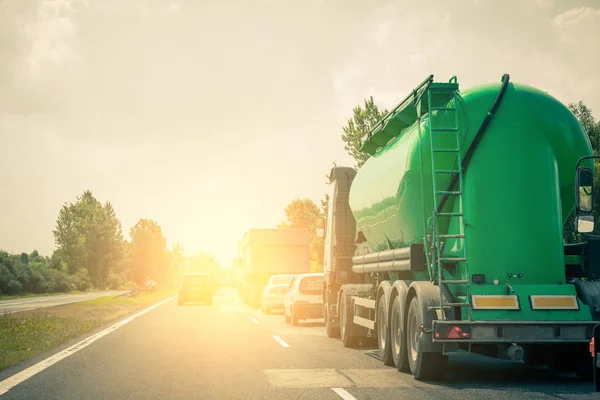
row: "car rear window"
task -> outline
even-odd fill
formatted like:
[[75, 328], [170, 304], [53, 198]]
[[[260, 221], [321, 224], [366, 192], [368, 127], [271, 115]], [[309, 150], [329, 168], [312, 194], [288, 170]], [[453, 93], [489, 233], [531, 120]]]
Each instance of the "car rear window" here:
[[271, 281], [272, 285], [289, 285], [293, 279], [294, 277], [294, 275], [291, 275], [287, 276], [273, 276]]
[[274, 286], [269, 289], [269, 292], [276, 294], [283, 294], [288, 288], [288, 286], [281, 285], [279, 286]]
[[303, 294], [309, 294], [313, 295], [320, 294], [322, 290], [323, 278], [321, 277], [308, 277], [301, 280], [299, 291]]

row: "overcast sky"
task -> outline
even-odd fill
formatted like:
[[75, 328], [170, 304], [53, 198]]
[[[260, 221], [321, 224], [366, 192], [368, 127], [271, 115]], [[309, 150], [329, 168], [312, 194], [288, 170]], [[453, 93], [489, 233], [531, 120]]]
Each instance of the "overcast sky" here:
[[324, 178], [332, 164], [353, 165], [339, 137], [353, 106], [372, 94], [379, 105], [391, 108], [430, 73], [444, 81], [456, 74], [462, 88], [501, 79], [502, 73], [510, 73], [511, 80], [539, 87], [566, 103], [584, 100], [600, 117], [600, 1], [525, 0], [503, 1], [482, 0], [406, 1], [362, 0], [0, 0], [0, 248], [12, 252], [37, 250], [49, 256], [54, 248], [52, 232], [60, 206], [89, 189], [101, 201], [111, 201], [126, 233], [139, 218], [152, 218], [161, 225], [170, 245], [179, 240], [188, 254], [201, 249], [211, 252], [227, 267], [236, 255], [238, 241], [250, 227], [274, 227], [284, 218], [283, 207], [297, 196], [319, 201], [327, 189]]

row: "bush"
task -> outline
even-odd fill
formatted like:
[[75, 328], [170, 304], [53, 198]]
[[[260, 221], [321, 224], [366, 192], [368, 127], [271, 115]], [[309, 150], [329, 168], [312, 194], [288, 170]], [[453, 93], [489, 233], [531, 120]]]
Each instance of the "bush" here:
[[123, 277], [120, 275], [116, 273], [112, 272], [110, 272], [108, 278], [107, 288], [110, 289], [121, 289], [123, 286]]
[[92, 283], [87, 270], [82, 268], [78, 270], [75, 274], [70, 277], [71, 281], [76, 289], [82, 291], [88, 290], [88, 289], [92, 288]]
[[21, 293], [23, 290], [21, 283], [18, 281], [13, 272], [15, 268], [15, 261], [8, 254], [4, 252], [0, 252], [0, 293], [11, 295], [15, 295]]
[[137, 288], [137, 284], [136, 283], [132, 281], [128, 281], [124, 286], [126, 290], [127, 290], [131, 291], [136, 289]]
[[67, 275], [64, 271], [52, 269], [48, 270], [54, 284], [54, 290], [58, 292], [69, 292], [75, 289], [75, 286], [71, 280], [68, 274]]

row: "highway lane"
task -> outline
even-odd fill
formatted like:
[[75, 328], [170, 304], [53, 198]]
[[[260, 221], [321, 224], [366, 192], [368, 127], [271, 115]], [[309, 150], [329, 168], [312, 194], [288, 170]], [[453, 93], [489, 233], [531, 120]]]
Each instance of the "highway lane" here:
[[55, 306], [78, 302], [95, 299], [100, 297], [116, 295], [126, 292], [124, 291], [104, 291], [102, 292], [96, 292], [58, 295], [33, 297], [26, 297], [0, 301], [0, 315], [39, 308]]
[[[374, 348], [345, 349], [339, 340], [327, 338], [321, 322], [314, 320], [296, 327], [285, 324], [282, 315], [266, 315], [240, 304], [233, 291], [227, 290], [216, 297], [212, 306], [200, 305], [177, 306], [176, 301], [171, 301], [141, 316], [16, 386], [5, 394], [0, 399], [218, 399], [452, 399], [587, 399], [597, 398], [591, 383], [580, 381], [572, 375], [555, 375], [542, 368], [532, 368], [520, 363], [494, 360], [466, 354], [452, 356], [449, 363], [450, 372], [442, 383], [423, 383], [382, 364], [376, 357]], [[17, 367], [0, 374], [0, 381], [18, 371]]]

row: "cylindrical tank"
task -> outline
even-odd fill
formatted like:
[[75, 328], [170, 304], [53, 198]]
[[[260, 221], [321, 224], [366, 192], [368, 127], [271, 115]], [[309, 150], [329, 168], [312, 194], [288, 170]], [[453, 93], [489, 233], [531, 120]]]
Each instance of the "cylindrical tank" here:
[[[523, 274], [520, 283], [542, 283], [555, 284], [564, 280], [563, 223], [574, 208], [575, 165], [579, 157], [592, 154], [589, 139], [576, 118], [564, 105], [547, 93], [526, 85], [509, 83], [501, 104], [477, 147], [463, 176], [464, 190], [463, 204], [466, 230], [465, 234], [470, 274], [484, 273], [491, 282], [495, 278], [504, 283], [508, 274]], [[372, 156], [357, 173], [350, 191], [350, 206], [358, 224], [373, 251], [379, 251], [422, 243], [431, 230], [428, 222], [434, 208], [432, 182], [432, 169], [429, 130], [429, 115], [420, 120], [421, 130], [416, 122]], [[457, 105], [462, 155], [467, 151], [499, 91], [501, 83], [477, 86], [462, 92]], [[456, 169], [456, 155], [449, 154], [445, 160], [436, 156], [436, 169]], [[444, 251], [446, 255], [460, 254], [460, 240], [447, 239]], [[453, 218], [451, 223], [441, 225], [441, 232], [459, 233], [461, 229], [458, 218]], [[458, 213], [458, 202], [449, 202], [445, 207]], [[438, 188], [448, 188], [449, 176], [443, 182], [438, 181]], [[446, 115], [438, 114], [442, 121]]]

